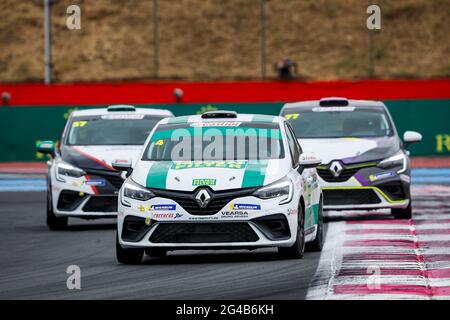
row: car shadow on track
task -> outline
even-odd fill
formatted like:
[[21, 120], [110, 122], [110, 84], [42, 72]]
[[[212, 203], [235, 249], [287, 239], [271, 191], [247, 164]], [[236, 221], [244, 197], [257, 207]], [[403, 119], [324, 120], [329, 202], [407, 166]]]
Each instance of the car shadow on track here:
[[324, 219], [325, 222], [329, 222], [350, 221], [354, 221], [375, 220], [393, 220], [394, 216], [389, 213], [383, 213], [373, 212], [375, 213], [367, 212], [342, 212], [341, 214], [337, 214], [329, 215], [325, 214]]
[[202, 251], [194, 250], [190, 252], [185, 250], [181, 251], [169, 252], [167, 256], [162, 258], [144, 257], [142, 264], [155, 265], [195, 264], [226, 263], [258, 262], [265, 261], [271, 261], [282, 260], [275, 249], [259, 249], [261, 250], [249, 251], [236, 251], [218, 250], [216, 251], [212, 250]]
[[[286, 259], [281, 257], [278, 253], [276, 248], [260, 248], [262, 249], [248, 250], [182, 250], [169, 252], [166, 257], [156, 258], [145, 256], [142, 262], [143, 265], [165, 265], [188, 264], [230, 263], [257, 262], [283, 261], [286, 262], [300, 262], [314, 259], [318, 261], [321, 252], [305, 252], [303, 259]], [[324, 234], [325, 239], [328, 227], [325, 223]]]

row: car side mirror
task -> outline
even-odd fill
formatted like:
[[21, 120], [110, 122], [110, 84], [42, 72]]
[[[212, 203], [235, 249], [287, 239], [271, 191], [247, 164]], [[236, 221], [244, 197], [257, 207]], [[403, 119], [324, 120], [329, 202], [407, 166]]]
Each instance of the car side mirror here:
[[420, 142], [422, 140], [422, 136], [420, 133], [413, 131], [406, 131], [403, 136], [403, 140], [405, 144], [405, 147], [407, 147], [412, 144]]
[[42, 141], [37, 144], [36, 147], [37, 151], [44, 154], [53, 154], [55, 150], [55, 142], [50, 140], [45, 140], [47, 141]]
[[321, 164], [322, 160], [314, 155], [315, 154], [302, 154], [299, 159], [299, 165], [304, 168], [315, 168]]
[[120, 171], [124, 171], [126, 172], [126, 176], [129, 177], [131, 174], [133, 169], [132, 168], [132, 164], [131, 160], [127, 159], [119, 159], [112, 162], [112, 166], [115, 170]]

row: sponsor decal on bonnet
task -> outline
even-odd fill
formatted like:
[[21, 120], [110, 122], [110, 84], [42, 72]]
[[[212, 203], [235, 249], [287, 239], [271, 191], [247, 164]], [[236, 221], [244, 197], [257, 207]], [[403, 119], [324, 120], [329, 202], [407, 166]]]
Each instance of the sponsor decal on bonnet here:
[[200, 179], [193, 179], [192, 184], [192, 186], [212, 186], [216, 185], [216, 179], [204, 178]]

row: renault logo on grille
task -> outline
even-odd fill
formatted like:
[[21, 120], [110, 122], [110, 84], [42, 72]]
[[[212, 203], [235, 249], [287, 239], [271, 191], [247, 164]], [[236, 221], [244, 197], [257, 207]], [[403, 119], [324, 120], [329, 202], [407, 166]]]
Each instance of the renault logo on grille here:
[[206, 208], [209, 203], [211, 199], [211, 196], [207, 189], [200, 189], [197, 193], [195, 197], [195, 199], [197, 203], [200, 208]]
[[343, 167], [339, 161], [333, 161], [330, 166], [329, 169], [329, 170], [331, 173], [335, 178], [339, 177], [339, 176], [342, 172], [343, 171]]

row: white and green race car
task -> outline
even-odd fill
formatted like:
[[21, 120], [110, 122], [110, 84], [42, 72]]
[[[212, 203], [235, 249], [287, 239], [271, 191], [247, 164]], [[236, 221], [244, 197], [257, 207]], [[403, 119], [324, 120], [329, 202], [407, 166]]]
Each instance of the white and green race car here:
[[314, 250], [321, 250], [323, 241], [322, 196], [315, 167], [322, 162], [314, 156], [304, 154], [289, 124], [281, 117], [242, 114], [226, 111], [216, 111], [199, 115], [164, 119], [159, 122], [148, 137], [138, 161], [135, 165], [119, 159], [112, 165], [119, 170], [128, 171], [128, 176], [119, 193], [117, 241], [116, 245], [117, 259], [120, 263], [139, 263], [145, 253], [151, 256], [164, 256], [168, 251], [182, 249], [251, 249], [276, 246], [282, 255], [293, 258], [302, 258], [306, 246]]

